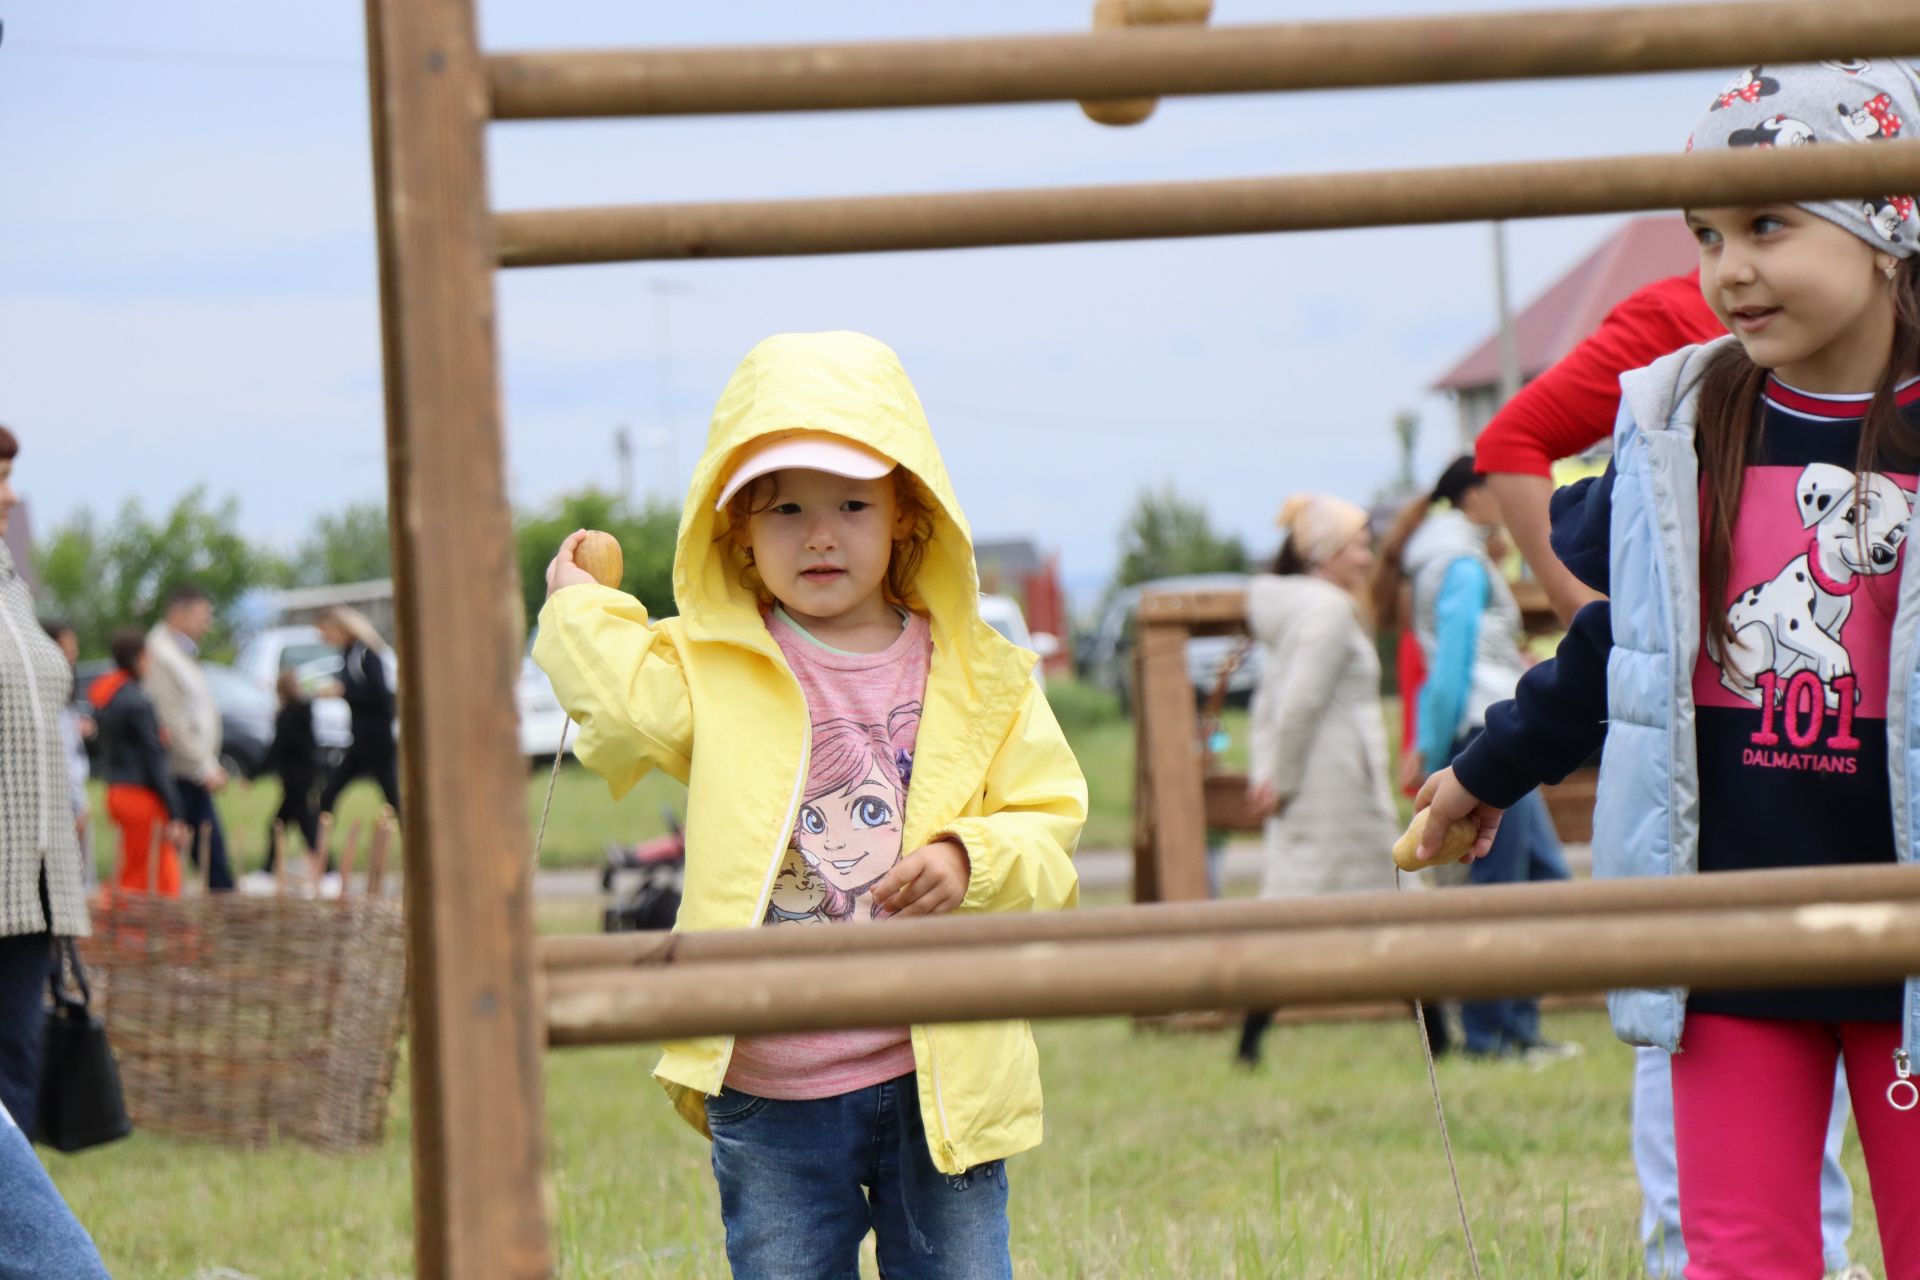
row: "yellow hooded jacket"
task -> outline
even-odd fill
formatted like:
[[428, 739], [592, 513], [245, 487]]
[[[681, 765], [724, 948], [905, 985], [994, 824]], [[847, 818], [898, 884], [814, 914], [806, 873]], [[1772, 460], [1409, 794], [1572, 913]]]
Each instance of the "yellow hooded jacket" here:
[[[1077, 876], [1070, 859], [1086, 816], [1085, 781], [1033, 673], [1035, 659], [981, 621], [972, 540], [919, 401], [895, 353], [873, 338], [842, 332], [774, 336], [750, 351], [721, 394], [679, 529], [673, 580], [681, 616], [651, 623], [642, 603], [617, 590], [586, 584], [558, 592], [543, 607], [534, 655], [579, 728], [577, 758], [608, 781], [616, 800], [655, 766], [688, 784], [687, 865], [678, 930], [744, 928], [759, 925], [789, 840], [806, 775], [810, 728], [803, 692], [766, 627], [713, 506], [722, 484], [749, 445], [795, 429], [830, 432], [873, 448], [909, 470], [936, 504], [935, 528], [909, 604], [930, 619], [933, 649], [903, 830], [903, 852], [950, 834], [967, 848], [972, 876], [960, 912], [1053, 910], [1077, 903]], [[1036, 1049], [1027, 1023], [1014, 1021], [912, 1027], [921, 1109], [935, 1165], [949, 1175], [1039, 1145], [1043, 1115]], [[704, 1097], [720, 1092], [732, 1051], [730, 1036], [668, 1044], [655, 1072], [685, 1118], [705, 1133]]]

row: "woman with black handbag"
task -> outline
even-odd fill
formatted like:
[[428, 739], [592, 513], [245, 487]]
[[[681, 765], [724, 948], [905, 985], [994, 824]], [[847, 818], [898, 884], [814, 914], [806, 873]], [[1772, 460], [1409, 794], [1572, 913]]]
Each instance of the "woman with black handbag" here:
[[90, 933], [59, 724], [60, 714], [71, 701], [73, 676], [58, 645], [46, 635], [36, 618], [32, 599], [3, 541], [8, 517], [19, 501], [10, 481], [19, 446], [15, 435], [0, 426], [0, 1101], [19, 1127], [30, 1132], [36, 1124], [45, 1018], [43, 1011], [55, 940]]

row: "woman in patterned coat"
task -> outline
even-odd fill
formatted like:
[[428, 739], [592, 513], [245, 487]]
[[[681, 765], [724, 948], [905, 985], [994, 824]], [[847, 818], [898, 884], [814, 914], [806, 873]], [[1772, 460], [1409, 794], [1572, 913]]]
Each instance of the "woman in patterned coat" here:
[[[4, 542], [0, 541], [0, 1102], [29, 1134], [34, 1127], [39, 1089], [43, 1027], [42, 999], [51, 970], [51, 945], [55, 936], [83, 936], [90, 932], [59, 721], [72, 696], [73, 675], [58, 645], [46, 635], [36, 619], [32, 599]], [[0, 426], [0, 539], [18, 499], [11, 482], [19, 444], [13, 434]]]

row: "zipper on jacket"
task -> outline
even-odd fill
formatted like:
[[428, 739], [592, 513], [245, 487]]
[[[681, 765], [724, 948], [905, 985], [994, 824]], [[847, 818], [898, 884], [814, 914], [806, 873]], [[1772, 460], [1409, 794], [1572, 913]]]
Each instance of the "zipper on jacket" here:
[[1893, 1052], [1896, 1079], [1887, 1092], [1889, 1104], [1897, 1111], [1910, 1112], [1920, 1105], [1920, 1087], [1910, 1078], [1912, 1074], [1910, 1058], [1906, 1049], [1902, 1047]]
[[[40, 755], [44, 757], [46, 750], [44, 715], [32, 658], [10, 611], [0, 607], [0, 616], [4, 616], [6, 625], [21, 660], [30, 710], [34, 720], [34, 732]], [[42, 768], [37, 770], [41, 803], [39, 816], [38, 851], [43, 856], [51, 847], [50, 811], [52, 803], [47, 784], [46, 771]]]
[[[759, 928], [764, 920], [772, 891], [785, 857], [804, 792], [811, 750], [811, 722], [808, 718], [803, 735], [803, 747], [788, 810], [775, 847], [767, 876], [757, 902], [755, 913], [747, 928]], [[729, 1036], [723, 1057], [721, 1078], [723, 1082], [738, 1036]]]
[[928, 1063], [936, 1106], [936, 1112], [940, 1123], [942, 1145], [949, 1162], [957, 1166], [959, 1162], [957, 1151], [952, 1141], [949, 1123], [945, 1109], [937, 1058], [933, 1046], [932, 1028], [923, 1028], [923, 1035], [927, 1045]]

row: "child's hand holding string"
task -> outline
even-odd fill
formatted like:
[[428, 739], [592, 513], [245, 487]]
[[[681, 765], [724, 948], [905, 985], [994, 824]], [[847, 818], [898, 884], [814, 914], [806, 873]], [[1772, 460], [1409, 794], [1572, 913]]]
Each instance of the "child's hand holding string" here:
[[1505, 811], [1482, 803], [1459, 783], [1451, 768], [1444, 768], [1430, 776], [1421, 787], [1414, 801], [1415, 810], [1430, 810], [1419, 848], [1419, 855], [1424, 861], [1433, 858], [1439, 851], [1443, 835], [1453, 823], [1465, 819], [1473, 820], [1479, 827], [1479, 834], [1472, 847], [1462, 860], [1468, 862], [1487, 856]]
[[970, 879], [970, 860], [962, 844], [952, 838], [935, 841], [904, 857], [874, 885], [871, 892], [877, 918], [922, 916], [950, 912], [963, 901]]
[[596, 579], [574, 561], [574, 550], [589, 531], [577, 530], [566, 538], [546, 570], [547, 597], [551, 598], [557, 591], [570, 586], [594, 584]]

